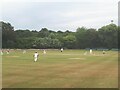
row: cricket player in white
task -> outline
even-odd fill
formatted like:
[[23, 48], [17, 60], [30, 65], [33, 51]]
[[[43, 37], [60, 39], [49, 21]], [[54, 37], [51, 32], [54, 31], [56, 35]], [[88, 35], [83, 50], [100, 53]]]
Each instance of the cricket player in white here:
[[36, 51], [34, 54], [34, 61], [36, 62], [38, 58], [39, 55]]
[[26, 50], [24, 50], [23, 53], [24, 55], [26, 52]]
[[103, 49], [103, 54], [105, 54], [105, 51]]
[[47, 51], [43, 50], [43, 54], [46, 54], [46, 52]]
[[61, 48], [61, 52], [63, 52], [63, 48]]
[[87, 51], [83, 54], [86, 55], [87, 55]]
[[1, 51], [1, 55], [3, 55], [3, 51]]
[[6, 53], [9, 54], [9, 50], [7, 50]]
[[92, 54], [92, 49], [90, 49], [90, 54]]

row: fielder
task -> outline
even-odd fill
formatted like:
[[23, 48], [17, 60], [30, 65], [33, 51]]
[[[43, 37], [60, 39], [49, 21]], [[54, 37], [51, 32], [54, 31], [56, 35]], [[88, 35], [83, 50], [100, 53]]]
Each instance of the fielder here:
[[46, 51], [44, 49], [43, 52], [44, 56], [46, 53]]
[[1, 55], [3, 55], [3, 51], [1, 51]]
[[103, 54], [105, 54], [105, 51], [103, 49]]
[[90, 54], [92, 54], [92, 49], [90, 49]]
[[26, 50], [23, 50], [23, 54], [27, 53], [26, 52]]
[[87, 51], [83, 54], [86, 55], [87, 55]]
[[61, 48], [61, 52], [63, 52], [63, 48]]
[[36, 52], [34, 54], [34, 61], [36, 62], [38, 59], [39, 54]]
[[6, 53], [9, 54], [9, 50], [7, 50]]

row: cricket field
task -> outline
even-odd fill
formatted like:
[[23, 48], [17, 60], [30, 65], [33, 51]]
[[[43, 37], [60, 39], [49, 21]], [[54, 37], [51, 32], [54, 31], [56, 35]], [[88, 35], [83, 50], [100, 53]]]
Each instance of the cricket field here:
[[[65, 50], [61, 53], [60, 50], [46, 50], [46, 54], [43, 54], [43, 50], [26, 50], [26, 53], [23, 54], [23, 50], [10, 50], [10, 52], [11, 53], [7, 54], [4, 49], [4, 52], [2, 56], [2, 87], [5, 88], [117, 88], [118, 86], [118, 51], [108, 51], [104, 54], [103, 55], [102, 51], [97, 51], [93, 50], [93, 54], [90, 54], [89, 51], [83, 50]], [[39, 57], [37, 62], [34, 62], [34, 58], [33, 55], [35, 51], [39, 52]]]

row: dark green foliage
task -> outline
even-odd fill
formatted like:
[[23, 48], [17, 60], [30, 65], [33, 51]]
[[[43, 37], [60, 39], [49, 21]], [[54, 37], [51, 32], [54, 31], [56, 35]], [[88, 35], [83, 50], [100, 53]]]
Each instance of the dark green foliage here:
[[48, 37], [50, 33], [47, 28], [42, 28], [40, 32], [39, 30], [38, 37], [45, 38], [43, 37]]
[[98, 30], [99, 34], [99, 37], [101, 41], [101, 46], [107, 48], [112, 49], [113, 48], [117, 48], [118, 46], [118, 28], [115, 24], [111, 24], [106, 26], [105, 26], [101, 28]]
[[120, 38], [118, 35], [120, 32], [120, 31], [119, 27], [114, 24], [109, 24], [111, 25], [104, 26], [97, 30], [92, 28], [88, 29], [84, 27], [78, 28], [77, 28], [76, 32], [72, 32], [68, 30], [64, 31], [66, 32], [59, 31], [55, 32], [56, 31], [48, 30], [47, 28], [43, 28], [39, 31], [22, 30], [18, 30], [14, 31], [14, 27], [9, 23], [1, 22], [2, 24], [1, 29], [2, 27], [2, 42], [3, 48], [42, 48], [60, 48], [62, 47], [70, 49], [76, 49], [93, 48], [106, 48], [110, 49], [114, 48], [118, 48], [118, 38]]
[[8, 23], [1, 22], [0, 23], [2, 23], [2, 47], [5, 48], [14, 48], [15, 46], [15, 41], [16, 35], [14, 31], [14, 27], [10, 25], [12, 24]]

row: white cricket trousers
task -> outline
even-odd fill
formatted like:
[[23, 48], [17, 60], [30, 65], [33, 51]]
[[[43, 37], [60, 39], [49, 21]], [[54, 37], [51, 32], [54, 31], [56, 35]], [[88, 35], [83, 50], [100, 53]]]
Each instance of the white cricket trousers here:
[[34, 61], [36, 62], [38, 58], [36, 57], [34, 57]]

